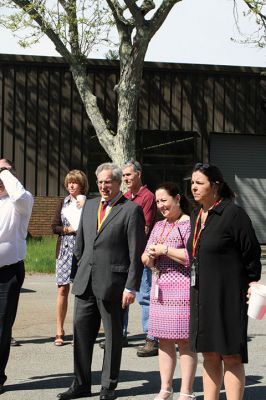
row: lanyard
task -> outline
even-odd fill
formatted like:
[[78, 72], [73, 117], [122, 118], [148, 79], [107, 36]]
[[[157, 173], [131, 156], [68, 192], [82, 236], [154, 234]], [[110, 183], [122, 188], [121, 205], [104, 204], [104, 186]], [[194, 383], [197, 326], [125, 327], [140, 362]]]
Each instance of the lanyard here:
[[123, 194], [121, 194], [114, 202], [113, 204], [107, 206], [109, 207], [106, 210], [105, 215], [102, 220], [102, 222], [100, 218], [101, 210], [103, 206], [102, 201], [100, 201], [97, 218], [98, 222], [98, 231], [99, 231], [103, 223], [109, 214], [114, 205], [116, 205], [118, 202], [123, 196]]
[[[204, 225], [201, 225], [201, 227], [198, 233], [197, 234], [198, 229], [198, 225], [203, 211], [203, 209], [201, 208], [198, 214], [196, 221], [193, 237], [192, 248], [192, 257], [195, 258], [197, 244], [200, 237], [201, 233], [204, 228]], [[207, 219], [206, 217], [205, 224]]]
[[166, 220], [160, 236], [158, 241], [156, 242], [161, 244], [165, 243], [166, 239], [168, 238], [170, 234], [173, 230], [179, 221], [182, 215], [182, 213], [179, 217], [170, 228], [164, 237], [163, 236], [166, 226], [167, 222], [167, 220]]
[[[198, 227], [203, 210], [203, 208], [201, 208], [197, 217], [195, 227], [193, 236], [192, 249], [192, 257], [195, 258], [196, 250], [199, 239], [202, 232], [206, 224], [207, 219], [209, 215], [209, 213], [208, 212], [207, 217], [204, 224], [201, 224], [200, 230], [198, 232]], [[220, 199], [220, 200], [216, 202], [210, 207], [208, 211], [209, 211], [215, 207], [220, 203], [222, 199]]]

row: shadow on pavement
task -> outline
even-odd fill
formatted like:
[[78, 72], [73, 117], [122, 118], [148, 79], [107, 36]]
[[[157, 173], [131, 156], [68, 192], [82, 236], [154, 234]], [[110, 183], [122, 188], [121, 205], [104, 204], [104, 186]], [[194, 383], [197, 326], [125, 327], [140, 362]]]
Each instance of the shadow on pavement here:
[[266, 398], [266, 386], [257, 386], [253, 387], [246, 387], [245, 392], [244, 399], [242, 400], [265, 400]]
[[22, 287], [20, 291], [22, 293], [36, 293], [36, 290], [28, 289]]
[[[118, 398], [133, 396], [153, 395], [155, 393], [159, 392], [160, 384], [159, 375], [158, 371], [143, 372], [135, 371], [122, 370], [120, 374], [120, 382], [129, 382], [129, 387], [124, 389], [119, 389], [119, 384], [116, 392]], [[44, 390], [55, 389], [62, 390], [66, 389], [71, 385], [73, 374], [53, 374], [55, 375], [39, 376], [30, 376], [28, 381], [14, 385], [6, 385], [4, 390], [9, 391]], [[266, 386], [246, 386], [244, 398], [243, 400], [266, 400]], [[100, 385], [101, 375], [101, 371], [94, 371], [92, 375], [92, 385]], [[201, 377], [196, 377], [194, 384], [194, 392], [202, 392], [203, 390]], [[247, 376], [247, 385], [253, 385], [260, 382], [261, 376]], [[174, 392], [178, 393], [181, 384], [180, 377], [174, 380]], [[223, 389], [220, 396], [220, 400], [227, 400]], [[203, 400], [203, 395], [197, 396], [197, 400]], [[99, 394], [93, 390], [93, 395]], [[136, 382], [136, 386], [132, 385], [132, 382]], [[155, 381], [157, 384], [153, 385]]]
[[[128, 388], [123, 389], [119, 389], [119, 384], [116, 392], [118, 398], [131, 396], [150, 395], [159, 392], [160, 381], [159, 380], [159, 372], [155, 371], [147, 372], [132, 371], [122, 370], [120, 374], [120, 382], [129, 382]], [[20, 383], [15, 385], [5, 385], [5, 391], [21, 391], [58, 389], [59, 391], [67, 389], [71, 385], [73, 374], [67, 374], [61, 375], [56, 373], [55, 375], [39, 376], [35, 376], [29, 377], [27, 382]], [[95, 371], [92, 375], [92, 384], [100, 386], [101, 380], [101, 371]], [[194, 385], [195, 392], [202, 391], [202, 383], [201, 378], [196, 377]], [[180, 378], [174, 380], [174, 391], [177, 392], [180, 386]], [[93, 395], [97, 395], [99, 392], [95, 392], [93, 387]], [[136, 382], [136, 386], [132, 385], [132, 382]], [[154, 382], [158, 382], [158, 386], [154, 385]], [[196, 399], [200, 400], [200, 396]]]

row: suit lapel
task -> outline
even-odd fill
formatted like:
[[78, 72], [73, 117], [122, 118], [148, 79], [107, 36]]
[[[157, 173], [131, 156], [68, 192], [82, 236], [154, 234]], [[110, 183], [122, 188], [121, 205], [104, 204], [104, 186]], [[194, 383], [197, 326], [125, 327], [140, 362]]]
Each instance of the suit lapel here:
[[97, 220], [98, 210], [101, 198], [99, 196], [94, 202], [90, 210], [90, 212], [88, 216], [88, 222], [91, 226], [91, 232], [95, 232], [95, 235], [97, 235]]
[[104, 221], [100, 229], [97, 233], [96, 237], [98, 237], [105, 228], [115, 219], [118, 214], [122, 209], [123, 205], [126, 200], [124, 196], [119, 200], [119, 202], [113, 206], [110, 212]]

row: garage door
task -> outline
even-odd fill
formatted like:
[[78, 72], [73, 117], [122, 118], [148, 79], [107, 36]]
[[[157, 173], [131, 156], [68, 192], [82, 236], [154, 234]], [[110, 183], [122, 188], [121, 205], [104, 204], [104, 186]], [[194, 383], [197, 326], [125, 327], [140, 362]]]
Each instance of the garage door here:
[[219, 134], [211, 134], [210, 141], [210, 162], [221, 168], [225, 179], [231, 187], [236, 192], [236, 202], [245, 209], [252, 221], [258, 238], [261, 244], [266, 244], [266, 136]]

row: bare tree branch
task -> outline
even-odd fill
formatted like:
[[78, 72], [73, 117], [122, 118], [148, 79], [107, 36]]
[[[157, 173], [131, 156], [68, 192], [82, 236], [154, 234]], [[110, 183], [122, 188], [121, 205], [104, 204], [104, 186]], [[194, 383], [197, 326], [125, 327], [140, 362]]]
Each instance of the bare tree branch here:
[[144, 0], [143, 3], [140, 8], [141, 8], [141, 11], [144, 16], [149, 12], [155, 8], [156, 7], [154, 1], [152, 0]]
[[117, 26], [119, 26], [122, 24], [127, 25], [128, 23], [128, 21], [123, 15], [124, 10], [116, 0], [106, 0], [106, 1], [109, 6], [111, 10]]
[[137, 4], [131, 0], [124, 0], [124, 1], [133, 17], [136, 27], [141, 26], [143, 25], [144, 21], [144, 17], [141, 11], [141, 8], [137, 6]]
[[149, 22], [149, 28], [150, 26], [149, 33], [149, 38], [150, 40], [153, 36], [161, 26], [165, 20], [171, 10], [175, 4], [183, 0], [164, 0], [161, 4], [161, 5], [155, 13], [153, 17]]
[[59, 0], [59, 2], [64, 9], [66, 10], [67, 4], [65, 0]]
[[25, 0], [14, 0], [13, 2], [31, 16], [34, 21], [40, 26], [40, 28], [48, 37], [54, 44], [56, 48], [56, 49], [69, 63], [73, 63], [73, 58], [71, 54], [66, 47], [60, 38], [44, 19], [38, 11], [32, 7], [32, 5], [31, 1]]
[[260, 17], [262, 21], [264, 21], [266, 24], [266, 15], [265, 15], [261, 13], [256, 5], [257, 2], [253, 2], [253, 3], [249, 0], [243, 0], [247, 6], [252, 12]]
[[69, 0], [67, 4], [66, 5], [65, 9], [68, 16], [69, 30], [70, 45], [71, 47], [72, 53], [78, 56], [82, 55], [81, 54], [79, 43], [78, 21], [77, 16], [76, 4], [76, 0]]
[[106, 0], [113, 14], [120, 39], [119, 42], [119, 50], [121, 69], [123, 69], [125, 57], [126, 59], [128, 58], [123, 56], [129, 55], [132, 49], [132, 43], [131, 36], [134, 26], [132, 23], [123, 16], [124, 9], [120, 6], [116, 0]]
[[[251, 16], [255, 17], [257, 29], [254, 30], [254, 32], [245, 34], [246, 33], [241, 32], [241, 29], [238, 16], [238, 5], [237, 0], [233, 0], [234, 6], [234, 16], [239, 33], [243, 36], [245, 36], [245, 39], [240, 41], [240, 43], [247, 43], [254, 44], [262, 48], [266, 46], [266, 0], [243, 0], [248, 9], [248, 10], [243, 12], [244, 17]], [[232, 38], [230, 39], [237, 42], [238, 40]]]

